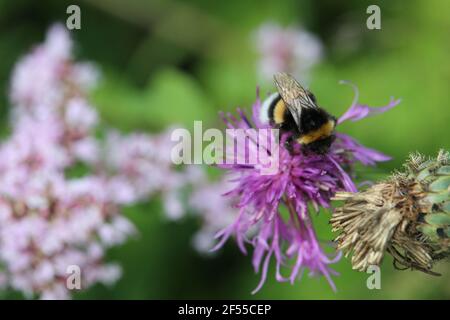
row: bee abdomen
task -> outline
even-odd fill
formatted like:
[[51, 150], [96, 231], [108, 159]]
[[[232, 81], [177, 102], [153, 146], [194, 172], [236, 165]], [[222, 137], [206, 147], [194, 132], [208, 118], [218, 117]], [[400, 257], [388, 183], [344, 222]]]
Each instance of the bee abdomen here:
[[300, 144], [306, 145], [314, 142], [320, 140], [327, 138], [331, 136], [334, 130], [335, 126], [335, 121], [332, 119], [330, 119], [327, 121], [318, 128], [301, 135], [297, 140]]

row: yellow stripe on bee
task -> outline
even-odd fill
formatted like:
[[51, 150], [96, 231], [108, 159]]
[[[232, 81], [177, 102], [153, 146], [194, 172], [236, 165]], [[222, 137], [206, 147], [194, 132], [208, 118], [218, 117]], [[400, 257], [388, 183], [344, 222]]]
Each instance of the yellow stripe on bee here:
[[279, 99], [279, 100], [275, 106], [273, 111], [273, 115], [274, 121], [276, 124], [280, 124], [284, 122], [285, 120], [285, 116], [286, 106], [283, 100], [281, 99]]
[[329, 120], [329, 121], [316, 130], [310, 132], [304, 135], [297, 139], [298, 143], [306, 145], [318, 140], [320, 140], [329, 137], [332, 133], [335, 127], [335, 123], [333, 120]]

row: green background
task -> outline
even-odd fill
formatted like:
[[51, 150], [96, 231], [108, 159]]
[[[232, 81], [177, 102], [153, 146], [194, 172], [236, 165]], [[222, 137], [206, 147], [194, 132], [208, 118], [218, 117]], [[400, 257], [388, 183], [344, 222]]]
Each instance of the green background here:
[[[390, 112], [355, 123], [344, 124], [338, 130], [351, 134], [365, 145], [382, 151], [394, 157], [393, 161], [383, 164], [377, 169], [359, 170], [367, 177], [379, 177], [400, 166], [410, 151], [417, 151], [434, 156], [440, 148], [450, 149], [450, 72], [449, 55], [450, 1], [293, 1], [216, 1], [206, 0], [178, 1], [99, 0], [73, 1], [16, 1], [0, 0], [0, 129], [6, 135], [9, 108], [8, 93], [9, 80], [14, 63], [35, 44], [41, 41], [48, 26], [57, 21], [65, 22], [67, 5], [77, 3], [81, 8], [81, 30], [73, 31], [77, 59], [94, 61], [104, 74], [101, 86], [93, 93], [93, 100], [105, 122], [126, 131], [141, 130], [156, 132], [174, 123], [191, 127], [194, 120], [202, 120], [212, 127], [223, 127], [217, 116], [218, 110], [232, 110], [237, 106], [249, 107], [255, 98], [257, 57], [251, 41], [251, 33], [263, 22], [272, 21], [285, 25], [300, 24], [319, 36], [325, 45], [325, 59], [314, 71], [310, 86], [323, 106], [336, 115], [343, 114], [353, 98], [350, 88], [337, 84], [343, 78], [359, 85], [361, 102], [376, 106], [385, 105], [391, 96], [402, 98], [402, 103]], [[334, 278], [339, 292], [334, 293], [323, 278], [304, 278], [293, 285], [275, 282], [272, 267], [265, 286], [256, 296], [250, 294], [259, 281], [259, 275], [253, 274], [249, 256], [243, 256], [232, 241], [214, 257], [201, 256], [191, 248], [191, 238], [200, 223], [190, 216], [178, 222], [171, 222], [164, 218], [159, 200], [155, 200], [125, 209], [125, 213], [138, 227], [140, 235], [119, 248], [112, 249], [107, 259], [120, 262], [125, 273], [116, 285], [110, 288], [98, 285], [74, 297], [92, 299], [216, 298], [325, 299], [450, 299], [450, 272], [448, 263], [441, 263], [436, 270], [444, 274], [439, 278], [417, 272], [393, 270], [391, 258], [385, 259], [382, 268], [382, 290], [367, 290], [366, 283], [369, 274], [352, 271], [348, 260], [344, 259], [335, 266], [341, 275]], [[366, 9], [371, 3], [381, 6], [382, 30], [366, 29]], [[321, 239], [331, 239], [328, 211], [314, 218]], [[2, 293], [3, 298], [19, 298], [19, 293]], [[273, 89], [268, 84], [262, 84], [263, 94]]]

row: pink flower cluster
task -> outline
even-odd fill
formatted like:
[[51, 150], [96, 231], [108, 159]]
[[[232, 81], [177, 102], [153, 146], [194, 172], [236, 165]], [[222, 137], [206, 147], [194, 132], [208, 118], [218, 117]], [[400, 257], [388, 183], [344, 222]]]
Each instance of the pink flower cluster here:
[[173, 144], [170, 139], [171, 128], [158, 135], [151, 136], [143, 133], [135, 133], [126, 136], [112, 130], [108, 133], [105, 145], [103, 166], [110, 174], [108, 186], [111, 196], [122, 204], [129, 204], [143, 200], [153, 195], [161, 195], [165, 212], [168, 218], [175, 220], [181, 218], [186, 213], [183, 198], [183, 194], [187, 186], [194, 185], [205, 178], [203, 172], [199, 167], [191, 166], [181, 169], [175, 167], [170, 157]]
[[[38, 297], [46, 299], [69, 299], [72, 293], [67, 286], [70, 266], [80, 267], [81, 290], [95, 283], [111, 284], [121, 276], [120, 265], [104, 262], [104, 254], [109, 247], [121, 244], [136, 231], [134, 225], [120, 213], [121, 206], [133, 204], [157, 193], [162, 194], [169, 217], [179, 218], [183, 213], [180, 197], [182, 187], [197, 177], [192, 170], [175, 170], [170, 160], [171, 146], [167, 132], [156, 136], [145, 134], [124, 135], [112, 130], [104, 142], [93, 135], [100, 118], [87, 98], [89, 91], [98, 81], [99, 74], [92, 64], [74, 62], [71, 55], [72, 43], [67, 30], [61, 25], [55, 25], [49, 30], [45, 42], [19, 61], [13, 73], [10, 97], [13, 106], [11, 112], [11, 136], [0, 145], [0, 264], [4, 267], [0, 273], [0, 285], [22, 292], [26, 297]], [[81, 166], [86, 169], [82, 176], [69, 173]]]

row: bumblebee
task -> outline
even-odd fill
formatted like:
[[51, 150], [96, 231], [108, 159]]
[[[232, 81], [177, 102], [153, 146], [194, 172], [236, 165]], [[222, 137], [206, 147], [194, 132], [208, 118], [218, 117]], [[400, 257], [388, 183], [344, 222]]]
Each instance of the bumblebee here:
[[303, 150], [319, 154], [326, 154], [335, 138], [334, 132], [337, 122], [336, 118], [323, 109], [318, 106], [314, 95], [309, 91], [305, 89], [291, 76], [285, 73], [278, 73], [274, 75], [274, 81], [278, 92], [271, 95], [263, 104], [261, 113], [263, 122], [268, 122], [275, 128], [280, 129], [281, 133], [291, 133], [286, 143], [289, 150], [292, 150], [292, 143], [298, 143], [303, 146]]

